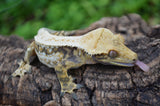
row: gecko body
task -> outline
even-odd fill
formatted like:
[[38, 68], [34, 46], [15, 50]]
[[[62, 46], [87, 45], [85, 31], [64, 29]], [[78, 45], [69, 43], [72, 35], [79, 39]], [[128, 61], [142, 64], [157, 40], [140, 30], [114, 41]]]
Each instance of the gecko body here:
[[68, 36], [73, 34], [75, 32], [55, 31], [46, 28], [42, 28], [37, 32], [39, 33], [35, 36], [34, 40], [27, 49], [24, 59], [20, 64], [19, 68], [11, 75], [14, 76], [22, 76], [31, 69], [29, 58], [34, 55], [38, 55], [37, 56], [42, 63], [51, 68], [54, 68], [61, 86], [61, 94], [68, 93], [73, 93], [73, 89], [78, 89], [82, 87], [80, 84], [75, 84], [72, 77], [68, 75], [67, 70], [73, 68], [77, 68], [83, 65], [84, 64], [96, 64], [94, 63], [110, 64], [114, 65], [130, 67], [134, 66], [138, 58], [137, 59], [137, 54], [128, 48], [124, 45], [124, 39], [121, 35], [117, 35], [113, 34], [110, 30], [103, 28], [99, 28], [90, 32], [87, 33], [81, 36]]

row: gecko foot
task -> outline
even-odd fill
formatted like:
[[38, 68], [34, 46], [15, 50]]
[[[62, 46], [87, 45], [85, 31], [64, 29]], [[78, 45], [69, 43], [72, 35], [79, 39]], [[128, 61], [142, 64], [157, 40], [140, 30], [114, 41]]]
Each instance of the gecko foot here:
[[73, 82], [69, 82], [66, 84], [67, 83], [62, 83], [64, 84], [60, 87], [62, 87], [61, 92], [73, 93], [73, 90], [83, 88], [81, 87], [85, 87], [84, 86], [80, 84], [76, 84]]
[[77, 98], [76, 94], [74, 94], [74, 90], [77, 89], [79, 89], [83, 87], [83, 85], [74, 83], [73, 80], [74, 82], [74, 78], [71, 77], [73, 76], [68, 76], [67, 70], [56, 70], [56, 73], [60, 83], [61, 89], [60, 97], [62, 98], [62, 96], [66, 93], [70, 93], [75, 101]]
[[28, 64], [27, 64], [23, 61], [22, 60], [19, 64], [19, 68], [13, 73], [12, 74], [13, 77], [19, 76], [21, 76], [19, 77], [24, 76], [25, 73], [30, 71], [31, 70], [31, 66]]
[[71, 94], [73, 99], [75, 100], [79, 100], [78, 99], [77, 95], [73, 92], [73, 90], [83, 88], [81, 87], [85, 87], [84, 86], [80, 84], [76, 84], [73, 82], [68, 82], [68, 84], [63, 84], [60, 95], [60, 97], [63, 97], [65, 93], [70, 93]]

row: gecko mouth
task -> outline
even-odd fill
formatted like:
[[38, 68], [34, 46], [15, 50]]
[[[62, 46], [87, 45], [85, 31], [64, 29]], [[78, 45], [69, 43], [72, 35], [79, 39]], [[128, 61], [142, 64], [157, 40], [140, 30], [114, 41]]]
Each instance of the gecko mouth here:
[[135, 66], [135, 62], [131, 63], [127, 63], [115, 62], [110, 62], [113, 64], [121, 66], [130, 67]]
[[136, 62], [131, 63], [127, 63], [113, 62], [110, 63], [121, 66], [130, 67], [137, 65], [135, 66], [137, 66], [144, 71], [147, 72], [150, 70], [149, 66], [148, 66], [144, 63], [138, 60], [134, 61]]

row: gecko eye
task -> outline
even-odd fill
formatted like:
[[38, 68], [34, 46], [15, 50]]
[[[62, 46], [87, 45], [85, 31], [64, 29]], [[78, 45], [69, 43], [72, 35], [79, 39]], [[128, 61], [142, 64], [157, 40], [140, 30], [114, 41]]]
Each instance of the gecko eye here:
[[113, 50], [110, 50], [108, 54], [109, 57], [114, 58], [118, 56], [118, 55], [117, 51]]

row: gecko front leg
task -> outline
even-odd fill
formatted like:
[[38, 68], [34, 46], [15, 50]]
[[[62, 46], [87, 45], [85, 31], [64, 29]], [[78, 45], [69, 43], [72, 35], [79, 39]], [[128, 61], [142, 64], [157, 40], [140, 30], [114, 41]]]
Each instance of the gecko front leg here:
[[19, 62], [19, 68], [13, 73], [12, 74], [13, 77], [18, 76], [23, 76], [25, 73], [30, 71], [31, 70], [31, 66], [28, 64], [30, 64], [29, 60], [31, 56], [35, 55], [35, 42], [33, 41], [29, 46], [27, 49], [27, 51], [25, 53], [24, 60], [21, 60], [20, 64]]
[[60, 83], [61, 88], [61, 92], [60, 96], [62, 97], [65, 93], [70, 93], [74, 95], [72, 95], [74, 99], [78, 99], [77, 98], [73, 91], [74, 89], [78, 89], [84, 86], [80, 85], [82, 84], [76, 84], [73, 82], [73, 78], [70, 76], [68, 76], [67, 69], [66, 69], [63, 67], [58, 68], [56, 67], [55, 69], [58, 79]]

